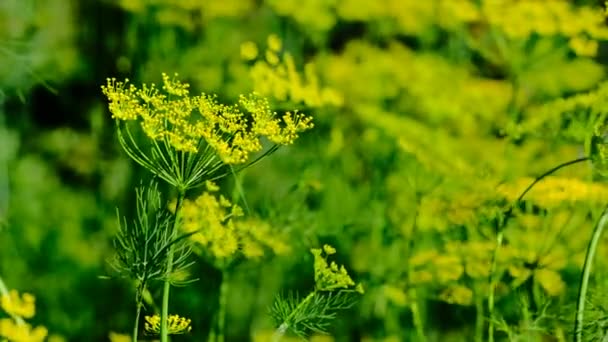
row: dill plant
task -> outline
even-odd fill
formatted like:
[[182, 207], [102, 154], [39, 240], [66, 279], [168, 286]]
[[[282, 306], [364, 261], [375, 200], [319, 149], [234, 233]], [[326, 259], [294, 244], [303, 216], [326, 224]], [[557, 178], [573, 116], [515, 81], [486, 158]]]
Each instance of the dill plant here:
[[272, 339], [273, 342], [279, 342], [284, 334], [289, 331], [302, 338], [306, 338], [310, 333], [326, 333], [331, 321], [336, 318], [336, 312], [350, 308], [356, 301], [354, 294], [364, 292], [362, 285], [354, 282], [343, 265], [339, 266], [333, 261], [328, 264], [327, 257], [336, 253], [336, 249], [327, 244], [320, 248], [314, 248], [310, 250], [314, 258], [314, 278], [315, 282], [314, 289], [303, 299], [296, 294], [290, 293], [286, 296], [282, 295], [277, 296], [270, 313], [278, 326]]
[[[164, 282], [160, 317], [158, 321], [153, 318], [147, 318], [147, 324], [160, 334], [161, 342], [167, 342], [169, 333], [182, 330], [169, 325], [169, 300], [170, 288], [174, 280], [171, 275], [183, 269], [185, 259], [190, 251], [188, 247], [178, 243], [187, 235], [178, 236], [183, 205], [188, 191], [201, 186], [208, 181], [225, 177], [233, 165], [249, 166], [260, 158], [249, 161], [250, 154], [262, 151], [261, 137], [265, 137], [274, 144], [263, 156], [271, 152], [279, 146], [293, 143], [299, 133], [312, 128], [312, 119], [298, 112], [287, 112], [280, 117], [271, 110], [267, 99], [254, 93], [240, 96], [237, 105], [226, 105], [218, 102], [216, 96], [210, 95], [190, 96], [188, 84], [163, 74], [161, 87], [144, 84], [139, 88], [128, 82], [109, 78], [101, 90], [107, 98], [109, 110], [116, 121], [116, 130], [120, 144], [129, 157], [154, 175], [171, 185], [178, 194], [171, 214], [166, 215], [155, 185], [137, 192], [137, 219], [134, 225], [121, 224], [116, 246], [117, 250], [118, 269], [138, 281], [136, 293], [137, 311], [133, 335], [135, 341], [137, 334], [141, 296], [148, 280], [159, 278]], [[186, 321], [173, 319], [172, 323], [180, 326]]]

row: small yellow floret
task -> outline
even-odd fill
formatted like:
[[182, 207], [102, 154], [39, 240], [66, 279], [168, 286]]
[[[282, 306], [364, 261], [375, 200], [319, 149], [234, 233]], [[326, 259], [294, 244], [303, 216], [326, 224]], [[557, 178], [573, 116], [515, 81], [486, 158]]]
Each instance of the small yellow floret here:
[[[167, 319], [168, 330], [168, 334], [173, 335], [189, 333], [192, 329], [191, 324], [191, 320], [177, 315], [169, 315]], [[159, 315], [154, 315], [152, 316], [145, 316], [145, 328], [146, 332], [153, 334], [160, 334], [160, 323], [161, 319]]]
[[33, 328], [28, 323], [18, 324], [13, 320], [9, 318], [4, 318], [0, 320], [0, 336], [5, 338], [12, 342], [40, 342], [44, 341], [48, 334], [48, 330], [44, 327], [41, 326]]
[[257, 46], [254, 42], [248, 41], [243, 43], [242, 43], [240, 47], [240, 51], [241, 57], [245, 60], [254, 60], [258, 55], [258, 50]]
[[32, 294], [26, 293], [20, 296], [16, 290], [11, 290], [8, 295], [4, 295], [0, 297], [0, 307], [6, 312], [11, 315], [15, 315], [24, 318], [32, 318], [35, 314], [35, 298]]

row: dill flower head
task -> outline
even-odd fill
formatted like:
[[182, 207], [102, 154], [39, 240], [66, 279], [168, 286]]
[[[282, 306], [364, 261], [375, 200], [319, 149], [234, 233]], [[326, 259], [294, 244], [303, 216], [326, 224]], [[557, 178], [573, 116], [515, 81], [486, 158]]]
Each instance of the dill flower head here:
[[[191, 319], [185, 318], [178, 315], [169, 315], [167, 325], [168, 323], [168, 334], [173, 335], [182, 334], [186, 334], [192, 330], [191, 323]], [[154, 315], [152, 316], [145, 316], [145, 331], [150, 334], [160, 334], [160, 322], [161, 320], [159, 315]]]
[[336, 253], [336, 249], [332, 246], [325, 244], [322, 249], [318, 249], [314, 248], [310, 250], [314, 257], [314, 262], [315, 286], [318, 291], [330, 291], [338, 289], [350, 289], [354, 287], [354, 290], [363, 294], [363, 289], [361, 285], [357, 285], [352, 279], [343, 265], [341, 266], [334, 262], [328, 263], [327, 258], [328, 256]]
[[[221, 159], [228, 164], [236, 164], [246, 162], [249, 153], [258, 151], [261, 147], [259, 137], [266, 135], [271, 141], [283, 144], [291, 144], [299, 132], [312, 128], [312, 119], [302, 114], [288, 112], [280, 118], [271, 110], [267, 100], [255, 93], [240, 97], [237, 104], [227, 105], [219, 103], [215, 95], [203, 94], [199, 96], [189, 96], [189, 84], [179, 81], [176, 74], [173, 79], [163, 73], [163, 84], [160, 89], [154, 84], [149, 85], [143, 84], [140, 89], [129, 83], [128, 79], [122, 82], [110, 77], [106, 85], [101, 87], [109, 102], [109, 108], [113, 118], [122, 121], [138, 120], [144, 132], [151, 139], [166, 143], [175, 150], [187, 152], [197, 152], [208, 145], [214, 148]], [[260, 127], [272, 129], [268, 131], [259, 131]]]
[[33, 328], [30, 324], [24, 323], [19, 324], [12, 319], [8, 318], [2, 318], [0, 321], [0, 340], [4, 340], [5, 337], [8, 341], [21, 342], [41, 342], [45, 340], [48, 334], [48, 330], [44, 327], [40, 326]]
[[[123, 82], [112, 78], [107, 79], [107, 84], [101, 87], [103, 94], [107, 97], [109, 109], [117, 123], [120, 143], [130, 157], [140, 164], [182, 191], [199, 185], [212, 178], [225, 165], [233, 165], [246, 163], [252, 153], [258, 152], [262, 149], [261, 138], [265, 137], [276, 145], [285, 145], [292, 144], [299, 134], [313, 127], [312, 118], [296, 111], [285, 113], [281, 116], [271, 110], [268, 100], [256, 93], [240, 96], [237, 103], [228, 105], [220, 103], [215, 95], [203, 94], [196, 96], [190, 96], [189, 85], [177, 79], [177, 74], [172, 78], [162, 73], [162, 86], [144, 84], [139, 88], [129, 83], [128, 79]], [[148, 139], [148, 143], [143, 146], [132, 129], [133, 123], [138, 123], [140, 130]]]
[[25, 293], [20, 296], [16, 290], [12, 290], [7, 294], [0, 296], [0, 306], [4, 311], [10, 315], [18, 316], [24, 318], [32, 318], [35, 314], [35, 297], [31, 294]]
[[257, 219], [249, 218], [244, 218], [242, 209], [223, 196], [213, 194], [220, 189], [213, 182], [207, 182], [207, 190], [194, 200], [185, 200], [182, 210], [183, 229], [188, 233], [192, 233], [191, 238], [198, 250], [215, 261], [234, 257], [239, 253], [247, 259], [257, 259], [266, 255], [268, 249], [275, 254], [286, 254], [290, 249], [282, 235], [277, 233], [268, 223]]

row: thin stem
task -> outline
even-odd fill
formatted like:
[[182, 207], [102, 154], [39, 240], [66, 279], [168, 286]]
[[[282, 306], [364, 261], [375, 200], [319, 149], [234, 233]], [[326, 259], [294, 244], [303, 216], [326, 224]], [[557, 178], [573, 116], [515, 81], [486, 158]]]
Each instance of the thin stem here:
[[509, 220], [513, 215], [513, 210], [523, 199], [528, 192], [539, 182], [550, 175], [563, 168], [568, 166], [589, 160], [589, 157], [583, 157], [560, 164], [538, 176], [520, 195], [505, 213], [503, 221], [499, 224], [496, 239], [496, 246], [492, 258], [489, 279], [488, 312], [489, 317], [488, 336], [488, 342], [494, 342], [494, 315], [495, 293], [496, 281], [494, 277], [496, 272], [498, 255], [504, 238], [504, 230]]
[[216, 342], [224, 342], [225, 336], [224, 338], [227, 300], [229, 289], [229, 275], [228, 271], [224, 269], [222, 272], [222, 282], [220, 286], [219, 304], [218, 319], [217, 329], [218, 329], [216, 340]]
[[137, 342], [138, 340], [139, 321], [140, 317], [141, 309], [142, 305], [140, 301], [139, 303], [137, 303], [136, 313], [133, 331], [133, 342]]
[[557, 171], [565, 167], [582, 162], [590, 160], [590, 157], [584, 157], [562, 163], [544, 173], [536, 178], [521, 194], [516, 201], [516, 204], [520, 202], [531, 189], [539, 182], [543, 179]]
[[491, 266], [490, 271], [490, 287], [488, 299], [488, 311], [489, 315], [488, 334], [488, 342], [494, 342], [494, 319], [493, 315], [494, 311], [495, 289], [496, 284], [495, 282], [494, 275], [496, 271], [498, 255], [500, 247], [501, 247], [504, 235], [504, 231], [502, 228], [497, 234], [496, 242], [496, 246], [493, 253]]
[[415, 328], [418, 338], [417, 340], [423, 342], [427, 340], [424, 331], [424, 326], [422, 318], [418, 304], [418, 300], [417, 298], [416, 291], [415, 288], [412, 292], [412, 298], [410, 306], [410, 309], [412, 313], [412, 317]]
[[604, 228], [608, 222], [608, 207], [607, 205], [594, 229], [591, 240], [588, 245], [580, 283], [574, 328], [575, 342], [582, 342], [582, 332], [584, 321], [584, 314], [586, 295], [588, 287], [592, 264], [596, 253], [597, 246]]
[[475, 304], [476, 310], [475, 333], [475, 342], [483, 342], [483, 338], [484, 316], [484, 312], [483, 297], [481, 296], [476, 296]]
[[309, 302], [316, 294], [318, 290], [315, 290], [308, 294], [308, 295], [305, 299], [298, 304], [298, 305], [282, 323], [276, 330], [272, 338], [272, 342], [279, 342], [285, 334], [289, 328], [290, 321], [293, 316], [298, 312], [301, 307]]
[[[160, 336], [161, 342], [168, 342], [168, 311], [170, 288], [171, 284], [170, 281], [169, 276], [173, 269], [174, 249], [175, 244], [174, 243], [169, 246], [167, 261], [166, 272], [168, 277], [164, 280], [163, 293], [161, 312], [161, 319]], [[174, 220], [173, 228], [174, 232], [177, 228], [178, 222], [178, 214], [185, 196], [184, 192], [180, 192], [177, 198], [174, 215], [175, 215]]]

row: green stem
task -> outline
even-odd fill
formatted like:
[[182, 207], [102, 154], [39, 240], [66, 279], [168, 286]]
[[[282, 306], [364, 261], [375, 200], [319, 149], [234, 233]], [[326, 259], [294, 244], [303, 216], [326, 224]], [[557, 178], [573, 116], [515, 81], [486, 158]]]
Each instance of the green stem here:
[[475, 303], [476, 310], [475, 333], [475, 342], [483, 342], [483, 336], [484, 318], [484, 314], [483, 297], [481, 296], [476, 296]]
[[[168, 342], [168, 314], [169, 298], [171, 282], [170, 281], [169, 276], [173, 270], [174, 248], [174, 243], [169, 246], [166, 269], [167, 279], [164, 280], [163, 293], [161, 312], [161, 317], [160, 338], [161, 342]], [[174, 232], [177, 228], [178, 222], [178, 214], [185, 196], [185, 192], [180, 191], [177, 198], [174, 215], [175, 215], [174, 220], [173, 228]]]
[[218, 331], [216, 339], [216, 342], [224, 342], [225, 321], [226, 313], [227, 300], [229, 289], [229, 278], [228, 271], [224, 270], [222, 272], [222, 282], [220, 286], [219, 308], [218, 315]]
[[139, 318], [140, 320], [141, 307], [142, 307], [141, 303], [137, 303], [136, 313], [134, 326], [133, 331], [133, 339], [132, 337], [133, 342], [137, 342], [138, 340]]
[[608, 205], [604, 210], [599, 220], [594, 229], [591, 240], [588, 245], [587, 251], [583, 267], [579, 290], [574, 329], [576, 342], [582, 342], [582, 332], [584, 320], [584, 314], [586, 295], [588, 287], [592, 264], [596, 253], [597, 246], [604, 228], [608, 222]]
[[412, 313], [412, 317], [413, 321], [418, 338], [417, 340], [423, 342], [427, 340], [424, 331], [424, 327], [423, 322], [418, 304], [417, 294], [415, 289], [410, 292], [412, 295], [410, 309]]
[[488, 298], [488, 311], [489, 315], [488, 334], [488, 342], [494, 342], [494, 319], [493, 315], [494, 311], [495, 289], [496, 283], [494, 277], [495, 271], [496, 273], [498, 255], [500, 247], [502, 243], [504, 235], [504, 230], [501, 229], [497, 234], [496, 243], [496, 247], [494, 250], [490, 271], [490, 286]]
[[311, 300], [317, 292], [316, 288], [315, 290], [310, 293], [305, 299], [298, 304], [298, 305], [290, 314], [285, 320], [276, 330], [272, 338], [272, 342], [279, 342], [288, 330], [290, 326], [290, 321], [293, 316], [298, 312], [300, 308]]
[[535, 179], [520, 195], [505, 213], [504, 220], [497, 228], [496, 245], [492, 258], [489, 280], [488, 309], [489, 320], [488, 333], [488, 342], [494, 342], [494, 312], [495, 290], [496, 282], [494, 277], [497, 266], [497, 260], [499, 252], [504, 236], [504, 227], [506, 227], [508, 221], [513, 215], [513, 211], [516, 205], [520, 203], [528, 192], [539, 182], [548, 176], [565, 167], [589, 160], [589, 157], [583, 157], [560, 164], [537, 177]]

